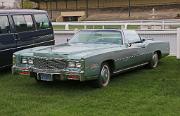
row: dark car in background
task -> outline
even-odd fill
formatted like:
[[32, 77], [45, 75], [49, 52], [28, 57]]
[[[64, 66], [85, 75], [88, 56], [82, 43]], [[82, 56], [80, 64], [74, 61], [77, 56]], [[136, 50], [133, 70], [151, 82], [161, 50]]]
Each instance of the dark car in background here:
[[40, 10], [0, 10], [0, 69], [4, 67], [11, 66], [12, 64], [12, 56], [14, 52], [27, 48], [35, 47], [40, 46], [53, 45], [54, 43], [54, 37], [52, 25], [48, 17], [48, 15], [46, 11]]

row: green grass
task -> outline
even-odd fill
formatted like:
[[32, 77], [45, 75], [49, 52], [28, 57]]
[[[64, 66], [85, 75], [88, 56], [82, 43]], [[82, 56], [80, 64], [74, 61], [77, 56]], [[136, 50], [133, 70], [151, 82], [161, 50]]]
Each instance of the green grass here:
[[129, 72], [122, 74], [120, 74], [112, 79], [108, 87], [100, 89], [96, 89], [91, 87], [89, 83], [85, 82], [82, 83], [78, 82], [57, 82], [46, 84], [38, 84], [34, 79], [23, 76], [13, 76], [8, 72], [0, 74], [0, 116], [132, 116], [130, 115], [139, 116], [180, 116], [180, 61], [178, 61], [173, 57], [168, 57], [163, 59], [162, 59], [159, 65], [156, 69], [146, 69], [142, 68]]
[[129, 25], [128, 24], [127, 29], [140, 29], [140, 25]]
[[60, 26], [54, 25], [53, 28], [55, 30], [65, 30], [65, 26], [59, 25]]

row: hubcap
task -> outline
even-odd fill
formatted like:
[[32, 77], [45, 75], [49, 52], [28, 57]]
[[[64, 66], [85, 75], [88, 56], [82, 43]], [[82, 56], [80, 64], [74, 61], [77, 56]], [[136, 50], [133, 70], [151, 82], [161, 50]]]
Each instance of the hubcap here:
[[101, 70], [101, 77], [100, 75], [101, 78], [100, 79], [103, 86], [107, 86], [109, 82], [110, 77], [110, 73], [109, 68], [107, 65], [104, 65]]
[[157, 67], [158, 63], [158, 59], [159, 61], [158, 56], [157, 54], [154, 54], [152, 59], [153, 61], [153, 68]]

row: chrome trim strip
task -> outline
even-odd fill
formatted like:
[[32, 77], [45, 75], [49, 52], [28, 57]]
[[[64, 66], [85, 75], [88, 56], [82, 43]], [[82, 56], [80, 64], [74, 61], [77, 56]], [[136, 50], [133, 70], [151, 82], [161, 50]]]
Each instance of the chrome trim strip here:
[[132, 56], [122, 58], [116, 59], [115, 60], [115, 61], [119, 61], [128, 59], [140, 56], [147, 55], [148, 54], [148, 55], [153, 53], [144, 53], [145, 54], [140, 54]]
[[0, 52], [2, 52], [10, 50], [19, 48], [26, 47], [34, 45], [38, 45], [44, 43], [55, 41], [56, 40], [49, 40], [51, 41], [46, 41], [34, 44], [26, 45], [28, 46], [23, 46], [15, 48], [11, 48], [2, 50], [0, 50]]
[[44, 43], [51, 42], [55, 40], [51, 40], [49, 41], [44, 41], [36, 44], [32, 44], [24, 46], [16, 47], [19, 48], [28, 47], [34, 45], [36, 45]]
[[10, 48], [8, 49], [0, 50], [0, 52], [9, 51], [7, 50], [17, 49], [15, 48]]
[[147, 62], [139, 65], [137, 65], [123, 69], [113, 72], [114, 74], [118, 73], [131, 69], [135, 68], [146, 65], [147, 64], [149, 63]]

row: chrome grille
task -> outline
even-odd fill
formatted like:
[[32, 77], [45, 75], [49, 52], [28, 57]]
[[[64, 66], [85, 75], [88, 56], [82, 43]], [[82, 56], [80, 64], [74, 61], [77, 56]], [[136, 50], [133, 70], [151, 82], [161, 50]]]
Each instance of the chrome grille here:
[[34, 68], [41, 69], [62, 69], [66, 68], [66, 62], [63, 60], [57, 59], [53, 59], [39, 58], [34, 58], [34, 62], [33, 60], [34, 64]]

